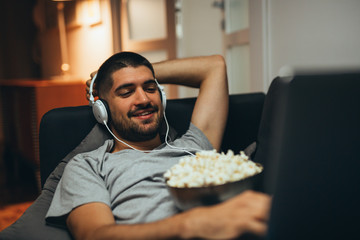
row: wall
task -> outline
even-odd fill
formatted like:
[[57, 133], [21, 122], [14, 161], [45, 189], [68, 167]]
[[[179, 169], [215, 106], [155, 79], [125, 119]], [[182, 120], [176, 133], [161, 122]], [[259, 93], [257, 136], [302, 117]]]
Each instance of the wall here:
[[[67, 37], [70, 71], [70, 75], [84, 79], [88, 79], [91, 72], [98, 69], [102, 62], [106, 60], [109, 56], [113, 54], [112, 31], [110, 8], [110, 4], [109, 0], [100, 0], [101, 14], [101, 21], [99, 24], [91, 25], [84, 24], [67, 28]], [[41, 40], [42, 60], [42, 76], [45, 78], [49, 78], [60, 74], [60, 68], [61, 62], [58, 30], [57, 28], [53, 28], [42, 33]]]
[[[178, 43], [178, 58], [209, 55], [216, 54], [223, 54], [222, 49], [221, 13], [219, 9], [212, 7], [213, 1], [205, 0], [181, 0], [181, 20], [182, 34], [178, 38], [177, 45]], [[184, 87], [179, 87], [179, 98], [197, 96], [197, 90]]]
[[[178, 57], [185, 57], [201, 55], [220, 54], [224, 55], [223, 34], [221, 27], [221, 21], [223, 17], [220, 9], [213, 7], [213, 1], [205, 0], [198, 0], [194, 1], [188, 0], [181, 0], [182, 6], [182, 24], [183, 34], [178, 41]], [[264, 40], [266, 36], [266, 29], [264, 29], [266, 18], [266, 4], [265, 0], [250, 0], [249, 5], [250, 45], [250, 76], [251, 80], [249, 90], [252, 92], [266, 91], [268, 85], [263, 81], [266, 75], [265, 66], [266, 53], [265, 48], [266, 40]], [[195, 96], [198, 92], [181, 88], [180, 93], [180, 97]]]
[[206, 0], [182, 0], [182, 15], [183, 37], [179, 39], [180, 48], [179, 53], [179, 57], [187, 57], [214, 54], [222, 54], [222, 43], [221, 18], [221, 12], [219, 9], [212, 7], [212, 1]]
[[[32, 18], [32, 10], [36, 4], [36, 0], [18, 0], [16, 1], [0, 1], [0, 8], [2, 12], [0, 16], [0, 79], [31, 78], [36, 78], [40, 77], [40, 68], [38, 60], [38, 49], [36, 43], [36, 38], [37, 30]], [[3, 112], [5, 108], [3, 105], [1, 93], [0, 94], [0, 155], [2, 154], [2, 144], [4, 140]], [[2, 160], [0, 156], [0, 161]]]
[[356, 0], [303, 0], [299, 1], [293, 0], [268, 0], [267, 3], [268, 24], [267, 28], [268, 36], [268, 75], [267, 84], [270, 84], [271, 80], [276, 77], [280, 68], [284, 65], [291, 65], [296, 67], [309, 68], [324, 68], [328, 69], [348, 67], [356, 67], [360, 70], [360, 1]]
[[28, 78], [32, 77], [35, 78], [40, 76], [40, 69], [37, 57], [38, 51], [37, 53], [36, 38], [37, 30], [32, 18], [32, 10], [35, 6], [36, 0], [19, 0], [15, 1], [0, 1], [0, 8], [2, 13], [0, 15], [0, 78], [8, 79], [19, 78]]
[[[279, 69], [284, 65], [307, 66], [360, 66], [360, 30], [358, 26], [360, 22], [360, 0], [304, 0], [300, 1], [292, 0], [250, 0], [250, 32], [251, 78], [253, 91], [266, 91], [273, 78], [277, 76]], [[222, 33], [220, 28], [221, 10], [212, 7], [212, 1], [206, 0], [182, 0], [182, 14], [183, 34], [178, 43], [178, 57], [215, 54], [222, 54]], [[105, 59], [113, 53], [112, 42], [110, 7], [109, 0], [101, 0], [102, 23], [94, 26], [88, 26], [84, 25], [68, 29], [68, 40], [71, 70], [73, 75], [86, 79], [91, 71], [96, 70]], [[41, 48], [42, 76], [49, 77], [59, 74], [60, 54], [57, 28], [53, 28], [42, 34]], [[190, 90], [180, 90], [180, 97], [191, 96], [195, 94]]]
[[266, 5], [264, 0], [251, 0], [249, 3], [249, 9], [250, 43], [250, 79], [251, 77], [250, 86], [250, 91], [255, 92], [265, 92], [267, 88], [267, 84], [264, 80], [266, 76], [265, 69], [265, 59], [267, 59], [266, 54], [266, 29], [262, 26], [266, 26]]

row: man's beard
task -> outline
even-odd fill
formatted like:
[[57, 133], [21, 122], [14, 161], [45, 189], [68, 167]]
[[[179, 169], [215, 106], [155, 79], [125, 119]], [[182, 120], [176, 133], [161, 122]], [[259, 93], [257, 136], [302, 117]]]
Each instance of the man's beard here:
[[[136, 142], [146, 141], [155, 138], [159, 131], [160, 126], [163, 119], [163, 114], [158, 115], [158, 106], [154, 106], [150, 106], [142, 107], [128, 113], [126, 118], [122, 116], [115, 122], [113, 117], [111, 122], [115, 131], [125, 140]], [[131, 120], [133, 113], [143, 109], [153, 109], [156, 114], [156, 119], [145, 120], [140, 123]], [[151, 123], [152, 127], [148, 128], [146, 125]]]

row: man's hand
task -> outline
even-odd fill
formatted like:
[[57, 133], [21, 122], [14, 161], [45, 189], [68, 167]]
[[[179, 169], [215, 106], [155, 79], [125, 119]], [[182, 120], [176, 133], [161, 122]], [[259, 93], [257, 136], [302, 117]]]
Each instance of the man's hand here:
[[[89, 78], [86, 82], [86, 96], [87, 100], [90, 100], [90, 95], [89, 90], [90, 92], [90, 86], [92, 79], [97, 72], [98, 71], [95, 71], [91, 73], [90, 76], [90, 80]], [[92, 93], [94, 97], [97, 96], [97, 93], [95, 89], [95, 84], [94, 82], [93, 89], [93, 93]]]
[[261, 236], [265, 236], [267, 229], [267, 223], [269, 216], [271, 198], [267, 195], [260, 193], [251, 191], [247, 191], [221, 204], [210, 207], [202, 207], [183, 213], [185, 214], [189, 214], [185, 221], [184, 238], [192, 237], [194, 236], [206, 239], [230, 239], [235, 238], [245, 233], [252, 233]]

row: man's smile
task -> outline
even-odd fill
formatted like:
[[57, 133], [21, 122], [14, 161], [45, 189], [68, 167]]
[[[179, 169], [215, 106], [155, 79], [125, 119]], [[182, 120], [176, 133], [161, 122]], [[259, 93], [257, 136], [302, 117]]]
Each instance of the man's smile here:
[[151, 107], [149, 108], [138, 110], [133, 111], [128, 114], [129, 116], [129, 118], [134, 118], [144, 120], [150, 119], [154, 116], [157, 111], [156, 107]]
[[144, 111], [144, 112], [133, 115], [136, 116], [143, 116], [151, 114], [153, 112], [148, 111]]
[[138, 112], [132, 115], [132, 117], [143, 119], [147, 119], [151, 118], [154, 114], [155, 111], [141, 111], [139, 112]]

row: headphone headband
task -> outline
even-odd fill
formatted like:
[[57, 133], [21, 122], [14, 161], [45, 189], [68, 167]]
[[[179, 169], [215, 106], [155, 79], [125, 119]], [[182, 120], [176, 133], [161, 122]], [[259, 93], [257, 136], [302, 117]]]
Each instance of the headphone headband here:
[[[97, 76], [97, 72], [93, 77], [91, 81], [89, 89], [89, 93], [90, 97], [89, 98], [89, 105], [92, 106], [93, 113], [97, 121], [102, 124], [106, 124], [110, 115], [108, 107], [106, 101], [104, 100], [99, 99], [95, 101], [94, 99], [93, 92], [93, 86], [95, 82]], [[163, 107], [164, 112], [166, 108], [166, 96], [165, 92], [164, 87], [159, 84], [156, 78], [154, 79], [158, 87]]]
[[93, 88], [94, 83], [97, 76], [97, 72], [96, 72], [91, 81], [89, 91], [89, 95], [90, 95], [89, 100], [89, 104], [91, 107], [94, 103]]
[[161, 99], [163, 105], [163, 109], [165, 112], [166, 106], [166, 101], [167, 103], [165, 90], [163, 86], [159, 84], [156, 78], [154, 78], [155, 81], [158, 87], [160, 93]]
[[[131, 148], [137, 151], [140, 151], [132, 146], [118, 138], [114, 135], [110, 129], [107, 124], [108, 120], [108, 116], [110, 116], [109, 111], [109, 109], [106, 101], [101, 99], [94, 101], [93, 90], [93, 86], [95, 82], [97, 76], [97, 72], [93, 77], [90, 84], [89, 93], [90, 97], [89, 98], [89, 105], [92, 106], [93, 113], [95, 118], [99, 123], [103, 124], [114, 138], [119, 141]], [[166, 117], [165, 113], [166, 103], [166, 96], [165, 92], [164, 87], [159, 84], [156, 78], [154, 79], [157, 85], [159, 90], [164, 112], [164, 117], [167, 128], [165, 139], [166, 144], [172, 148], [178, 150], [183, 151], [191, 155], [195, 155], [185, 149], [180, 148], [170, 145], [167, 140], [169, 131], [169, 126]], [[147, 151], [141, 151], [142, 152], [149, 152]], [[157, 150], [153, 150], [151, 151], [155, 151]]]

